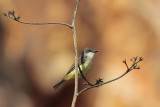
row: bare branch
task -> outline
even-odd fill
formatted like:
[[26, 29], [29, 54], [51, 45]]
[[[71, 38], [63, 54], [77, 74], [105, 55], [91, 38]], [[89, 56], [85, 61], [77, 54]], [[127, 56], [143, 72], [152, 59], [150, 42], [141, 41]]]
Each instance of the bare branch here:
[[77, 60], [78, 60], [77, 56], [78, 58], [77, 45], [77, 40], [76, 33], [75, 24], [76, 16], [78, 8], [79, 2], [81, 0], [76, 0], [76, 4], [75, 9], [73, 15], [72, 25], [64, 23], [56, 22], [40, 23], [36, 23], [28, 22], [20, 21], [21, 16], [20, 18], [20, 16], [16, 16], [15, 13], [15, 11], [9, 11], [8, 13], [4, 13], [3, 15], [12, 19], [20, 23], [27, 24], [36, 25], [40, 25], [53, 24], [57, 24], [66, 26], [72, 29], [74, 42], [75, 58], [75, 89], [72, 103], [72, 107], [75, 107], [76, 99], [77, 99], [78, 89], [78, 65]]
[[4, 16], [9, 17], [9, 18], [14, 20], [20, 23], [26, 24], [37, 25], [42, 25], [53, 24], [57, 24], [66, 26], [70, 28], [73, 28], [73, 26], [69, 24], [65, 23], [57, 22], [53, 22], [39, 23], [28, 22], [20, 21], [21, 16], [20, 18], [20, 16], [16, 16], [15, 13], [15, 11], [9, 11], [8, 14], [6, 13], [3, 14]]
[[78, 67], [82, 77], [86, 82], [84, 85], [89, 85], [91, 86], [94, 85], [90, 83], [83, 74], [83, 73], [80, 68], [78, 64]]
[[77, 63], [78, 59], [77, 42], [77, 39], [75, 25], [76, 16], [78, 8], [79, 2], [81, 0], [77, 0], [76, 3], [75, 9], [73, 14], [72, 27], [73, 36], [74, 42], [75, 57], [75, 87], [74, 94], [71, 107], [75, 107], [76, 102], [77, 98], [78, 90], [78, 61]]
[[126, 60], [127, 59], [123, 60], [123, 63], [126, 65], [127, 69], [129, 68], [127, 63]]
[[[127, 74], [131, 71], [135, 69], [140, 69], [139, 65], [137, 68], [137, 64], [141, 61], [143, 61], [143, 58], [141, 57], [140, 56], [138, 62], [137, 59], [138, 57], [135, 58], [135, 57], [132, 58], [133, 64], [128, 68], [127, 68], [126, 72], [122, 74], [122, 75], [116, 78], [106, 82], [103, 82], [103, 81], [97, 84], [97, 82], [95, 85], [85, 88], [78, 93], [78, 96], [82, 93], [90, 89], [101, 86], [105, 84], [107, 84], [117, 80], [121, 78]], [[128, 67], [128, 65], [125, 63], [125, 65], [127, 65], [126, 67]], [[125, 61], [126, 63], [126, 60]], [[123, 61], [123, 63], [124, 63], [124, 62]]]

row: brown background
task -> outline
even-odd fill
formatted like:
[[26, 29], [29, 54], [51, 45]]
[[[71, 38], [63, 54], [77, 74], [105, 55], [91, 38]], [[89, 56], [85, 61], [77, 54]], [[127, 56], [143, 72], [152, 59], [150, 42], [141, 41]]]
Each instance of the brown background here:
[[[76, 24], [79, 54], [86, 47], [91, 47], [101, 51], [95, 55], [92, 68], [86, 75], [89, 80], [93, 83], [97, 78], [101, 77], [106, 81], [118, 76], [123, 73], [126, 69], [125, 65], [121, 62], [126, 58], [129, 59], [134, 56], [140, 56], [144, 57], [144, 61], [139, 64], [141, 66], [141, 70], [135, 70], [121, 79], [117, 81], [99, 88], [96, 88], [88, 91], [79, 96], [76, 106], [79, 107], [160, 107], [160, 52], [160, 0], [81, 0], [77, 16]], [[21, 24], [1, 15], [9, 10], [15, 10], [17, 15], [22, 16], [21, 20], [29, 22], [60, 22], [71, 23], [75, 4], [75, 0], [0, 0], [0, 82], [0, 107], [70, 107], [72, 101], [74, 86], [74, 79], [67, 82], [56, 91], [52, 88], [66, 73], [74, 61], [73, 39], [71, 30], [65, 26], [57, 25], [44, 25], [38, 26]], [[84, 88], [82, 79], [79, 80], [79, 89]]]

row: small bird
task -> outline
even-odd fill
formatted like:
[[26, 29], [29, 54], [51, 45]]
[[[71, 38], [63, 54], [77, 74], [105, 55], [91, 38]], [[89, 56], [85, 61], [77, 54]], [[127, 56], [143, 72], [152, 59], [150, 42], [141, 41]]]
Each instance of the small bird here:
[[[91, 48], [85, 48], [82, 52], [82, 53], [79, 59], [78, 60], [78, 64], [80, 68], [84, 75], [88, 70], [89, 70], [92, 64], [92, 61], [94, 56], [96, 52], [100, 52], [97, 50], [95, 50]], [[62, 84], [66, 81], [71, 79], [74, 78], [75, 78], [75, 64], [73, 64], [66, 75], [65, 75], [63, 79], [55, 85], [54, 84], [53, 88], [56, 89]], [[81, 77], [81, 74], [78, 68], [78, 77]]]

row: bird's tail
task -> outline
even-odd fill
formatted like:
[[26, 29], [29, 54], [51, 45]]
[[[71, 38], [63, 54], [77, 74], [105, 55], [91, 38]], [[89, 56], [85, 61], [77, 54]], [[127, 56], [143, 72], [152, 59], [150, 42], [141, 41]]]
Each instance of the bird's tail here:
[[66, 81], [64, 79], [62, 80], [52, 87], [56, 90], [61, 84], [62, 84]]

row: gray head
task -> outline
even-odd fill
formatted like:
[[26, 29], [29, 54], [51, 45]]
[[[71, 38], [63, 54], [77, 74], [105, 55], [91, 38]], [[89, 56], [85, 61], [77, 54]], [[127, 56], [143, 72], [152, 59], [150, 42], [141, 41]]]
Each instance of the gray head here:
[[95, 53], [100, 51], [96, 50], [95, 50], [91, 48], [85, 48], [82, 53], [83, 53], [84, 56], [87, 56], [93, 58]]
[[97, 50], [95, 50], [91, 48], [86, 48], [82, 51], [81, 58], [81, 63], [85, 62], [84, 61], [84, 59], [83, 61], [84, 57], [87, 57], [87, 59], [91, 60], [91, 63], [95, 53], [99, 51]]
[[84, 54], [92, 53], [96, 54], [95, 53], [100, 51], [96, 50], [95, 50], [91, 48], [85, 48], [84, 50]]

